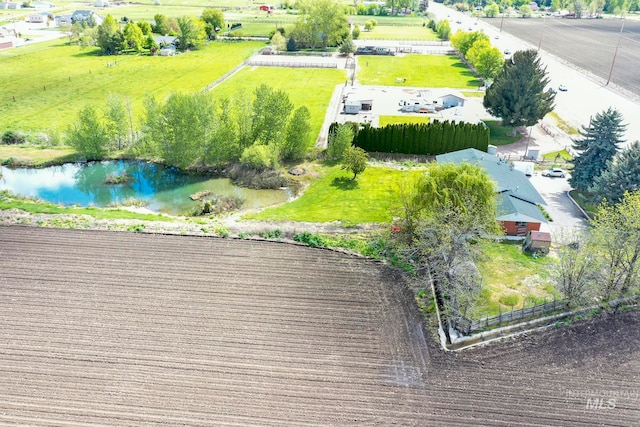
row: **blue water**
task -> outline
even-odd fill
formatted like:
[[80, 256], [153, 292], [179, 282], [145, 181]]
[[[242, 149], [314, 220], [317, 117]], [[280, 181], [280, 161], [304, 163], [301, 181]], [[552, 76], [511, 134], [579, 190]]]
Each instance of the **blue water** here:
[[[27, 168], [12, 169], [0, 166], [0, 190], [8, 190], [15, 194], [33, 197], [57, 204], [68, 206], [72, 205], [106, 207], [115, 205], [132, 198], [146, 202], [146, 208], [152, 211], [176, 215], [185, 214], [198, 203], [191, 200], [189, 195], [202, 191], [209, 191], [218, 196], [239, 196], [245, 200], [242, 210], [257, 209], [287, 201], [289, 196], [285, 190], [252, 190], [233, 185], [230, 180], [225, 178], [211, 179], [203, 176], [182, 174], [178, 169], [152, 163], [132, 161], [107, 161], [82, 164], [71, 163], [39, 169]], [[105, 180], [109, 174], [121, 175], [124, 171], [129, 178], [124, 184], [106, 184]]]

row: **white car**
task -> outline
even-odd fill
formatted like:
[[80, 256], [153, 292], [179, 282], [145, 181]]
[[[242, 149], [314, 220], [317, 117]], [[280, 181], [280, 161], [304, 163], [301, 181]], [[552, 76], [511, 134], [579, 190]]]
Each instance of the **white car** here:
[[566, 175], [564, 171], [564, 170], [557, 168], [551, 168], [553, 169], [549, 169], [542, 172], [542, 176], [551, 177], [557, 177], [564, 178]]
[[559, 84], [558, 90], [561, 91], [565, 92], [569, 89], [563, 84], [561, 84], [560, 86]]

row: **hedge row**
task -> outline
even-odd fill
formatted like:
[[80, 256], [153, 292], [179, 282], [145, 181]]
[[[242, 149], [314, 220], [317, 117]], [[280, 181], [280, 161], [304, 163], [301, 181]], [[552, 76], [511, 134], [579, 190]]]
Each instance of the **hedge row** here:
[[[489, 144], [489, 128], [483, 123], [478, 124], [434, 121], [427, 124], [423, 123], [417, 124], [394, 124], [379, 128], [375, 128], [368, 125], [361, 127], [354, 123], [350, 125], [354, 127], [354, 144], [369, 152], [376, 152], [423, 155], [436, 155], [460, 150], [468, 148], [474, 148], [486, 152]], [[330, 132], [334, 129], [337, 123], [332, 123]]]

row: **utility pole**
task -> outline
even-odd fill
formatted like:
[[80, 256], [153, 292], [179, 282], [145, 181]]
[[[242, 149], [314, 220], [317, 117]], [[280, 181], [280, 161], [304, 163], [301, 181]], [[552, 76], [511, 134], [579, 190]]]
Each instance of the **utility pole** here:
[[539, 52], [540, 51], [543, 38], [546, 27], [546, 16], [543, 16], [543, 28], [540, 35], [537, 51]]
[[625, 20], [623, 16], [622, 21], [622, 23], [621, 28], [616, 46], [614, 53], [610, 70], [606, 84], [607, 85], [610, 83], [614, 67], [615, 62], [620, 44], [621, 39], [624, 28]]

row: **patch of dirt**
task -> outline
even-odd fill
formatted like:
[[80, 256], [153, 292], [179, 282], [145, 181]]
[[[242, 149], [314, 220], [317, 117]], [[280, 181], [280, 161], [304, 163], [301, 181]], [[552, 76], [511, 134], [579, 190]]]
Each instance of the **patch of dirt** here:
[[[0, 424], [130, 424], [352, 425], [359, 424], [418, 426], [484, 425], [499, 426], [530, 425], [636, 425], [640, 415], [640, 313], [632, 310], [532, 332], [455, 353], [444, 352], [435, 338], [432, 320], [420, 314], [403, 275], [378, 262], [332, 251], [266, 241], [9, 226], [0, 226], [0, 367]], [[600, 405], [593, 398], [607, 397]]]

